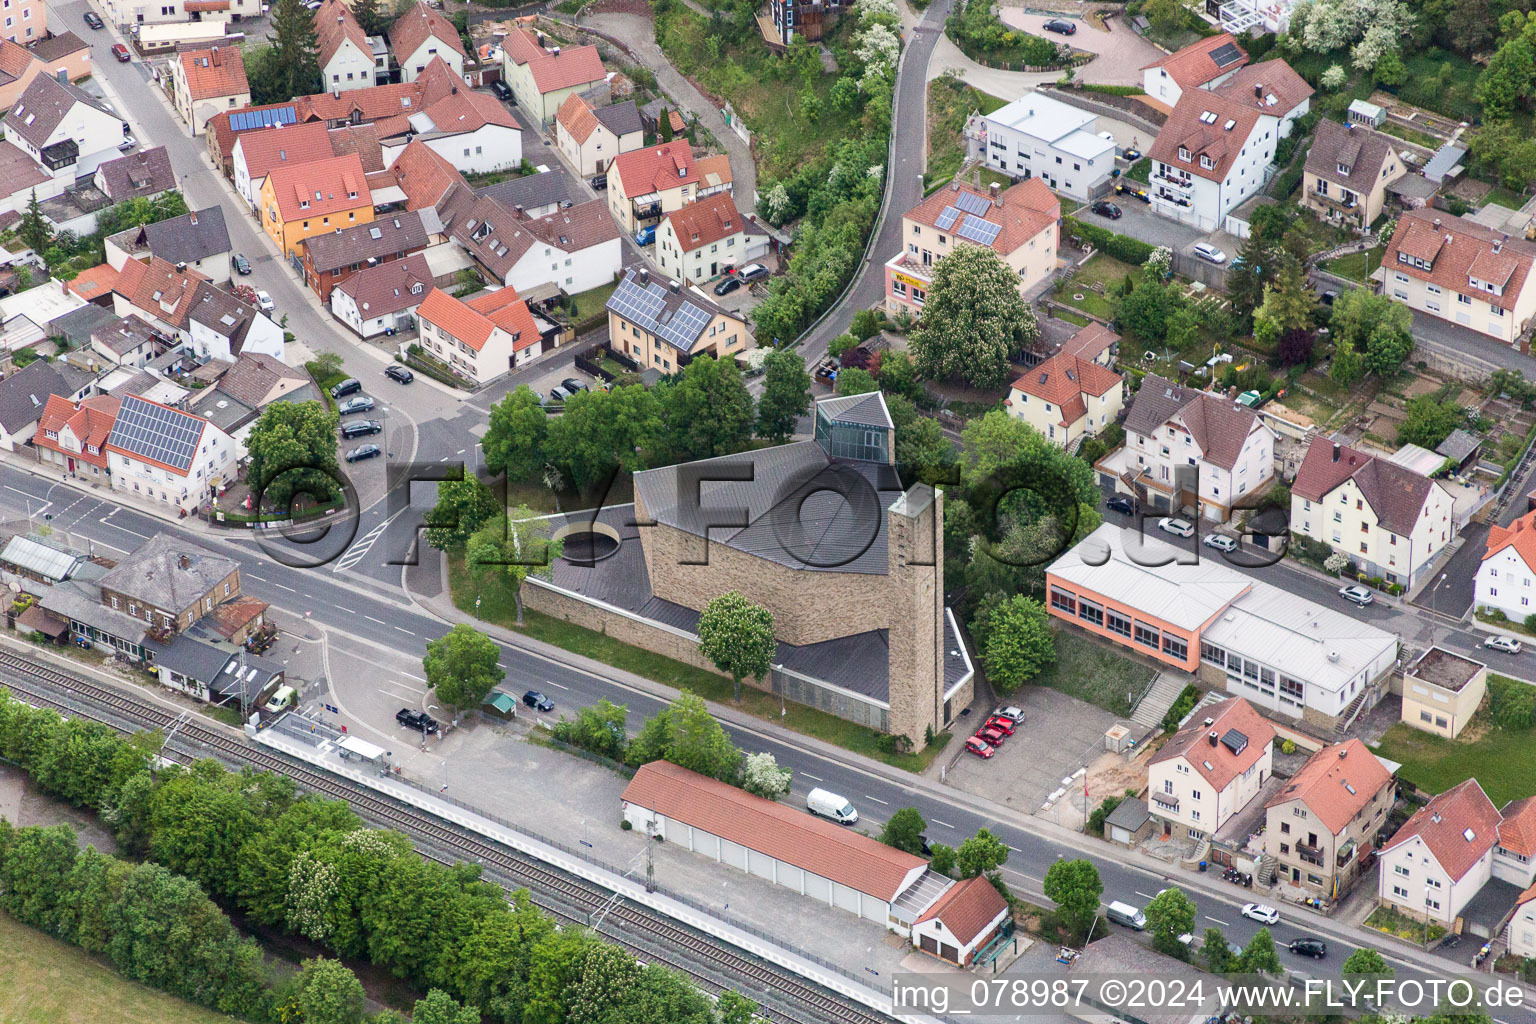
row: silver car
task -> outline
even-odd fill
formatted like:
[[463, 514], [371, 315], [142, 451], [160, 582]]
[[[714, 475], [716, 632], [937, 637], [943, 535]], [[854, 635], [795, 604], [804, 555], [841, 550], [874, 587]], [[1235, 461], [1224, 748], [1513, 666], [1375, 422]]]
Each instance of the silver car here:
[[1505, 635], [1498, 635], [1487, 638], [1482, 645], [1486, 648], [1510, 654], [1518, 654], [1522, 649], [1522, 643], [1514, 637]]
[[1364, 586], [1356, 584], [1342, 586], [1338, 592], [1341, 597], [1362, 607], [1369, 605], [1373, 602], [1374, 598], [1372, 591]]
[[1195, 529], [1193, 525], [1184, 519], [1165, 517], [1158, 520], [1158, 529], [1170, 534], [1185, 538], [1194, 537]]
[[1202, 544], [1226, 552], [1236, 551], [1239, 545], [1235, 539], [1225, 534], [1211, 533], [1204, 538]]

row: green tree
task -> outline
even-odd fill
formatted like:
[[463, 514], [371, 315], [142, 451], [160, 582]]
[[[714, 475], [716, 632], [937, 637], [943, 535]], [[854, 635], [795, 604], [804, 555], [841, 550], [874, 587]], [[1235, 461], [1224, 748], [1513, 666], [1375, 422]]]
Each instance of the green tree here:
[[1282, 973], [1282, 967], [1276, 951], [1271, 930], [1267, 927], [1261, 927], [1252, 937], [1235, 959], [1233, 966], [1234, 973], [1261, 974], [1278, 975]]
[[338, 960], [317, 957], [303, 962], [297, 996], [297, 1006], [305, 1024], [361, 1024], [365, 1007], [365, 992], [354, 973]]
[[1178, 887], [1168, 887], [1150, 901], [1144, 911], [1153, 946], [1158, 952], [1184, 959], [1189, 955], [1188, 947], [1179, 940], [1181, 936], [1193, 933], [1196, 917], [1196, 906]]
[[1103, 887], [1098, 871], [1091, 861], [1084, 859], [1065, 860], [1057, 859], [1048, 868], [1043, 881], [1043, 893], [1056, 903], [1059, 911], [1075, 935], [1086, 935], [1099, 910]]
[[847, 396], [871, 393], [879, 390], [879, 386], [874, 377], [865, 369], [858, 367], [848, 367], [838, 370], [834, 385], [835, 393], [840, 396]]
[[930, 868], [937, 873], [952, 878], [956, 875], [956, 866], [957, 853], [955, 849], [944, 844], [934, 843], [931, 848]]
[[1209, 970], [1216, 974], [1227, 974], [1232, 968], [1234, 955], [1224, 934], [1218, 927], [1212, 926], [1206, 929], [1201, 951]]
[[756, 431], [758, 436], [782, 445], [794, 434], [798, 419], [809, 410], [811, 379], [802, 356], [796, 352], [788, 350], [777, 350], [769, 354], [764, 361], [765, 372], [763, 390], [757, 402], [756, 419]]
[[1439, 401], [1432, 395], [1421, 395], [1408, 401], [1405, 420], [1398, 426], [1397, 439], [1399, 444], [1415, 444], [1433, 450], [1455, 429], [1464, 421], [1465, 416], [1461, 408], [1450, 402]]
[[272, 57], [275, 65], [280, 71], [280, 81], [287, 97], [310, 95], [321, 91], [321, 77], [318, 56], [318, 41], [312, 13], [301, 0], [276, 0], [270, 12]]
[[497, 579], [512, 591], [518, 626], [523, 624], [522, 584], [531, 575], [543, 578], [550, 575], [554, 561], [563, 556], [564, 540], [551, 538], [548, 520], [538, 517], [528, 508], [520, 505], [506, 513], [496, 515], [482, 523], [465, 544], [466, 567], [479, 588]]
[[960, 245], [936, 264], [920, 325], [910, 338], [911, 355], [920, 375], [928, 380], [963, 382], [975, 388], [996, 388], [1008, 383], [1010, 371], [1010, 355], [1037, 340], [1040, 332], [1032, 310], [1020, 297], [1017, 276], [994, 250], [987, 247]]
[[773, 616], [766, 608], [751, 602], [736, 590], [712, 598], [701, 614], [697, 627], [700, 651], [722, 672], [730, 676], [733, 682], [734, 701], [740, 703], [741, 681], [745, 677], [762, 678], [771, 669], [776, 650]]
[[1007, 861], [1009, 847], [984, 827], [974, 835], [961, 843], [956, 856], [956, 865], [963, 878], [975, 877], [994, 871]]
[[916, 808], [907, 807], [899, 809], [891, 815], [882, 828], [879, 841], [884, 844], [914, 855], [921, 855], [923, 850], [923, 837], [926, 830], [927, 822]]
[[380, 0], [354, 0], [349, 9], [366, 35], [381, 35], [388, 27], [388, 19], [381, 7]]
[[[1273, 254], [1269, 245], [1257, 231], [1250, 231], [1249, 236], [1244, 239], [1226, 274], [1227, 291], [1234, 308], [1246, 320], [1251, 320], [1252, 312], [1263, 302], [1265, 287], [1274, 280], [1275, 272]], [[1247, 327], [1246, 322], [1240, 326]]]
[[439, 700], [459, 711], [479, 706], [490, 692], [505, 676], [499, 664], [500, 648], [493, 640], [464, 623], [458, 623], [444, 636], [427, 643], [423, 663], [427, 686], [435, 692]]
[[930, 484], [936, 484], [948, 478], [957, 458], [954, 445], [945, 435], [938, 421], [929, 417], [918, 416], [911, 402], [899, 394], [887, 394], [885, 400], [895, 428], [895, 458], [904, 476], [909, 474]]
[[[1383, 322], [1374, 327], [1366, 343], [1365, 364], [1368, 371], [1382, 377], [1387, 377], [1397, 373], [1412, 354], [1414, 346], [1412, 335], [1407, 329]], [[1398, 306], [1408, 319], [1410, 315], [1405, 307]]]
[[849, 333], [860, 342], [869, 339], [880, 332], [882, 321], [882, 315], [874, 309], [860, 309], [853, 315], [849, 329]]
[[615, 1008], [624, 1006], [640, 976], [641, 969], [632, 955], [620, 947], [606, 943], [595, 943], [589, 946], [571, 997], [567, 1024], [601, 1024], [613, 1019]]
[[339, 416], [317, 401], [300, 402], [273, 402], [266, 406], [250, 431], [245, 444], [248, 455], [247, 480], [254, 495], [259, 497], [264, 508], [285, 510], [302, 501], [305, 496], [318, 503], [332, 501], [340, 496], [337, 454]]
[[552, 735], [557, 739], [610, 758], [622, 761], [627, 743], [627, 707], [614, 704], [604, 697], [597, 704], [580, 708], [575, 719], [568, 721], [563, 719], [552, 728]]
[[1290, 330], [1310, 327], [1316, 307], [1316, 300], [1310, 288], [1305, 268], [1296, 260], [1288, 255], [1280, 257], [1273, 283], [1264, 288], [1262, 305], [1254, 312], [1255, 324], [1268, 323], [1275, 337]]
[[726, 990], [720, 993], [717, 1003], [717, 1012], [720, 1024], [753, 1024], [758, 1008], [758, 1004], [732, 990]]
[[1055, 660], [1054, 640], [1046, 610], [1041, 602], [1017, 593], [993, 613], [989, 621], [983, 655], [988, 679], [996, 691], [1004, 695], [1011, 694]]
[[26, 245], [40, 255], [48, 248], [52, 240], [52, 233], [42, 212], [35, 188], [31, 192], [29, 201], [17, 229], [17, 234]]
[[440, 550], [461, 550], [473, 534], [502, 511], [502, 506], [490, 487], [466, 470], [461, 480], [446, 480], [437, 482], [437, 503], [425, 516], [427, 542], [434, 548]]
[[1395, 373], [1412, 350], [1411, 313], [1405, 306], [1384, 295], [1377, 295], [1365, 289], [1349, 289], [1335, 299], [1330, 316], [1330, 327], [1337, 345], [1348, 345], [1363, 357], [1363, 370], [1384, 376]]
[[718, 359], [706, 356], [691, 361], [675, 379], [657, 389], [666, 428], [661, 435], [672, 461], [688, 461], [736, 453], [746, 448], [751, 440], [754, 417], [753, 402], [734, 357]]
[[629, 764], [637, 767], [655, 760], [663, 759], [703, 775], [733, 783], [740, 772], [742, 756], [720, 725], [710, 714], [703, 699], [685, 690], [678, 698], [647, 721], [630, 744], [626, 757]]
[[657, 116], [658, 126], [658, 142], [670, 142], [673, 138], [674, 130], [671, 121], [671, 111], [664, 106]]
[[1365, 375], [1364, 359], [1351, 340], [1345, 338], [1336, 339], [1335, 348], [1329, 370], [1330, 377], [1336, 382], [1347, 387], [1351, 386]]
[[326, 834], [341, 835], [361, 828], [361, 821], [345, 802], [305, 796], [267, 823], [242, 846], [237, 866], [241, 907], [259, 924], [278, 928], [286, 923], [286, 905], [294, 857]]
[[482, 440], [482, 448], [488, 472], [494, 475], [505, 474], [510, 482], [521, 482], [537, 477], [546, 462], [545, 444], [549, 429], [548, 417], [537, 395], [526, 385], [520, 385], [491, 408], [486, 432]]
[[1392, 978], [1396, 973], [1378, 950], [1367, 947], [1362, 947], [1354, 950], [1345, 960], [1341, 971], [1344, 976], [1363, 975], [1375, 978]]
[[233, 896], [238, 890], [240, 852], [248, 840], [258, 832], [257, 804], [237, 788], [238, 777], [228, 773], [215, 761], [201, 761], [186, 769], [163, 772], [150, 806], [149, 851], [153, 859], [175, 873], [185, 875], [216, 896]]
[[1117, 312], [1117, 319], [1124, 328], [1146, 343], [1157, 344], [1164, 341], [1167, 331], [1168, 317], [1181, 302], [1178, 296], [1166, 283], [1146, 276], [1131, 292], [1120, 300]]
[[411, 1024], [480, 1024], [482, 1017], [479, 1007], [471, 1005], [463, 1005], [442, 990], [434, 988], [430, 990], [426, 998], [417, 1001], [412, 1012]]
[[745, 756], [742, 774], [742, 788], [748, 792], [766, 799], [774, 800], [789, 793], [792, 781], [792, 770], [779, 767], [773, 754], [768, 752], [758, 752]]
[[573, 485], [581, 492], [606, 485], [615, 470], [631, 473], [645, 466], [643, 452], [653, 444], [662, 430], [661, 406], [655, 394], [640, 384], [617, 387], [608, 392], [591, 392], [575, 394], [565, 402], [563, 414], [549, 422], [545, 453], [548, 460], [565, 468]]
[[600, 941], [589, 932], [572, 928], [547, 933], [533, 948], [529, 961], [526, 999], [521, 1020], [522, 1024], [565, 1024], [570, 1001], [580, 980], [588, 949]]
[[892, 352], [888, 351], [883, 353], [879, 363], [879, 371], [877, 377], [881, 389], [891, 395], [901, 396], [914, 403], [924, 398], [924, 390], [917, 374], [916, 367], [909, 354], [902, 352]]

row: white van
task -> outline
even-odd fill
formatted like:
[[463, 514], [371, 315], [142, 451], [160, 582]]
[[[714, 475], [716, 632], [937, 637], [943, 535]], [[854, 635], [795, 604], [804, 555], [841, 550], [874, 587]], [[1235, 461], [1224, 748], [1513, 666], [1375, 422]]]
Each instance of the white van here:
[[809, 812], [814, 815], [824, 817], [843, 825], [854, 825], [858, 820], [858, 813], [851, 803], [843, 797], [822, 789], [817, 788], [809, 792], [806, 803]]
[[291, 686], [285, 685], [278, 688], [263, 706], [264, 710], [270, 713], [276, 713], [290, 706], [296, 706], [298, 702], [296, 689]]
[[1146, 919], [1143, 912], [1131, 905], [1116, 901], [1109, 904], [1106, 915], [1110, 921], [1141, 932], [1146, 927]]

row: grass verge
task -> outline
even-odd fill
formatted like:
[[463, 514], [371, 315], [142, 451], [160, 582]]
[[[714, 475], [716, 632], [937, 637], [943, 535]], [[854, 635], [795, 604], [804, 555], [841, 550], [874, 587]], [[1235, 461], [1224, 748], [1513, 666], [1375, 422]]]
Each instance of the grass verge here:
[[1355, 281], [1365, 281], [1380, 265], [1384, 249], [1382, 245], [1363, 252], [1353, 253], [1331, 260], [1321, 261], [1322, 268], [1341, 277]]
[[1430, 922], [1426, 938], [1424, 922], [1410, 917], [1393, 907], [1384, 904], [1377, 907], [1364, 922], [1365, 926], [1409, 941], [1420, 942], [1434, 942], [1445, 935], [1445, 928]]
[[1131, 709], [1128, 698], [1139, 697], [1154, 674], [1153, 669], [1120, 654], [1106, 645], [1095, 642], [1071, 630], [1059, 627], [1052, 623], [1057, 660], [1031, 681], [1029, 685], [1049, 687], [1119, 715], [1127, 715]]
[[[729, 705], [733, 699], [731, 680], [545, 614], [528, 610], [522, 627], [517, 625], [514, 595], [502, 585], [482, 588], [476, 608], [476, 586], [469, 577], [461, 556], [449, 556], [450, 587], [456, 608], [483, 620], [611, 666], [678, 689], [687, 689], [708, 700]], [[781, 716], [780, 699], [744, 684], [739, 710], [907, 771], [921, 772], [940, 754], [950, 735], [942, 732], [922, 753], [897, 754], [888, 749], [889, 738], [878, 732], [804, 705], [787, 703]]]
[[[1529, 755], [1536, 741], [1536, 728], [1511, 730], [1495, 726], [1486, 718], [1486, 710], [1481, 710], [1461, 739], [1451, 740], [1420, 731], [1404, 723], [1395, 724], [1387, 732], [1376, 749], [1381, 756], [1402, 763], [1399, 776], [1429, 793], [1440, 793], [1469, 778], [1475, 778], [1496, 806], [1503, 806], [1507, 801], [1536, 792], [1536, 760]], [[1499, 685], [1522, 686], [1526, 684], [1490, 674], [1489, 689]]]

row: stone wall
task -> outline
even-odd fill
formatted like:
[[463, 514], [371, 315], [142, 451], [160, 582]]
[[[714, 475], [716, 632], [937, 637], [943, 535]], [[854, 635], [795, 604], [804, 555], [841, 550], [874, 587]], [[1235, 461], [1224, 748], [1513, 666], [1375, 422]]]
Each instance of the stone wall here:
[[[697, 639], [583, 601], [550, 588], [537, 578], [529, 576], [523, 594], [526, 607], [611, 637], [619, 641], [651, 651], [717, 675], [725, 676], [697, 650]], [[744, 685], [756, 685], [754, 680], [744, 680]]]

